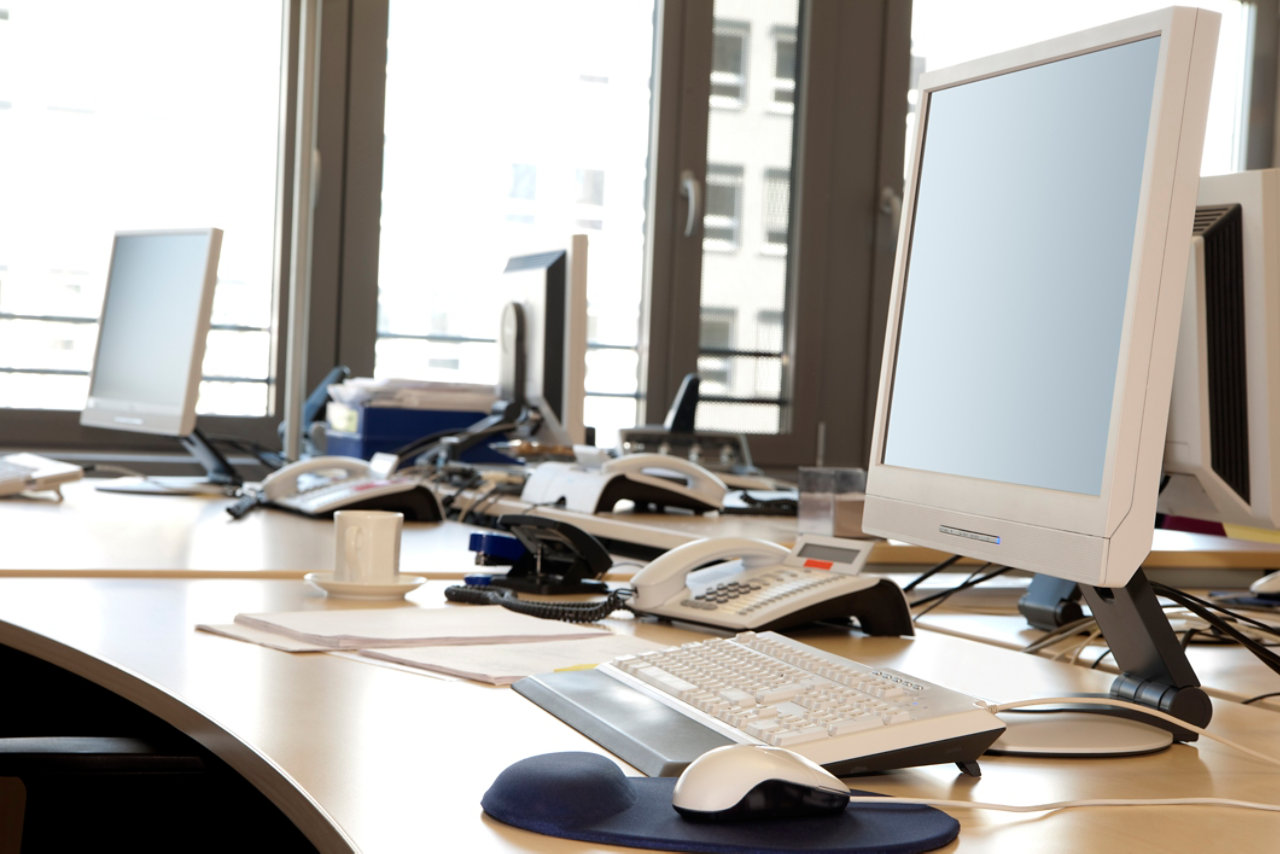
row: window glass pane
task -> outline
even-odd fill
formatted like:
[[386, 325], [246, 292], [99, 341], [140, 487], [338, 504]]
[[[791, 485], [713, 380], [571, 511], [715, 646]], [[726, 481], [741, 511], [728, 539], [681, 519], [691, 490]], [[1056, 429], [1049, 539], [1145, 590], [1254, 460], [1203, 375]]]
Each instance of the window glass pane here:
[[[1082, 0], [1036, 4], [1034, 14], [1029, 13], [1027, 4], [1018, 0], [913, 0], [912, 23], [912, 90], [909, 95], [912, 111], [908, 116], [907, 159], [911, 154], [918, 98], [914, 79], [921, 73], [1168, 6], [1164, 0]], [[1244, 102], [1249, 20], [1248, 5], [1237, 0], [1190, 0], [1186, 5], [1216, 10], [1223, 15], [1212, 91], [1201, 174], [1223, 174], [1242, 169]]]
[[749, 24], [741, 21], [731, 21], [716, 19], [713, 34], [711, 90], [712, 103], [721, 108], [740, 108], [746, 99], [747, 59], [747, 44], [750, 32]]
[[[784, 427], [787, 412], [783, 330], [787, 301], [787, 260], [792, 152], [794, 84], [796, 78], [798, 5], [796, 1], [761, 3], [748, 0], [715, 0], [716, 37], [734, 32], [744, 43], [741, 56], [740, 103], [728, 104], [716, 92], [729, 63], [713, 65], [708, 122], [707, 162], [701, 292], [701, 354], [697, 364], [701, 380], [697, 427], [774, 434]], [[717, 402], [716, 398], [769, 402], [740, 405]]]
[[279, 107], [283, 4], [280, 0], [226, 0], [213, 15], [205, 5], [153, 0], [3, 0], [0, 18], [0, 327], [0, 407], [79, 410], [84, 404], [113, 233], [122, 230], [214, 226], [224, 229], [213, 323], [255, 343], [224, 349], [210, 337], [210, 356], [224, 388], [215, 396], [199, 398], [201, 413], [260, 416], [269, 414]]
[[[653, 0], [526, 2], [519, 0], [451, 4], [393, 0], [390, 4], [379, 274], [379, 338], [375, 354], [375, 376], [487, 383], [497, 382], [496, 338], [502, 304], [483, 295], [512, 255], [566, 248], [572, 233], [588, 234], [588, 310], [587, 425], [596, 428], [598, 444], [612, 446], [620, 428], [634, 426], [639, 415], [637, 347], [642, 286], [654, 14]], [[595, 405], [589, 393], [624, 395]]]
[[793, 27], [779, 27], [774, 30], [774, 70], [773, 93], [775, 109], [789, 110], [793, 108], [796, 70], [796, 35]]

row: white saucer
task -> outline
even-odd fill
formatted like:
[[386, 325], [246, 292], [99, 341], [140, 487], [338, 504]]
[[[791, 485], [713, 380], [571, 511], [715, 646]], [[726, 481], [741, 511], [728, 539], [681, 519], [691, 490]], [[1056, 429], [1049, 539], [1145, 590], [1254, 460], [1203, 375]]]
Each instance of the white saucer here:
[[312, 572], [305, 575], [304, 579], [322, 589], [329, 595], [346, 599], [388, 600], [399, 599], [425, 582], [426, 578], [421, 576], [407, 575], [398, 576], [396, 581], [379, 584], [374, 584], [338, 581], [334, 579], [332, 572]]

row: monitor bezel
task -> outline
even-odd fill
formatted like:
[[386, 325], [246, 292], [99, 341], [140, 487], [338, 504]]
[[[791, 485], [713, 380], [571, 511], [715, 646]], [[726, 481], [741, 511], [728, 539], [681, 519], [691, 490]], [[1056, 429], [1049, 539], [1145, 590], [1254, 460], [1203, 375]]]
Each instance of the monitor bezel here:
[[80, 423], [85, 426], [177, 437], [190, 436], [196, 429], [196, 408], [207, 338], [211, 325], [212, 309], [223, 234], [221, 228], [203, 228], [132, 230], [119, 231], [114, 234], [99, 324], [104, 317], [111, 298], [113, 268], [120, 240], [140, 237], [201, 236], [206, 238], [205, 261], [195, 331], [189, 352], [166, 356], [185, 360], [187, 367], [187, 378], [181, 403], [176, 406], [143, 405], [135, 401], [96, 396], [92, 392], [98, 375], [102, 335], [97, 338], [87, 398], [80, 417]]
[[[1204, 121], [1217, 27], [1197, 10], [1175, 8], [1132, 18], [923, 75], [920, 81], [920, 116], [904, 198], [868, 470], [868, 532], [1014, 565], [1013, 558], [1039, 564], [1022, 568], [1059, 574], [1087, 583], [1121, 586], [1138, 566], [1132, 555], [1150, 548], [1177, 329], [1202, 146], [1190, 121]], [[921, 163], [933, 92], [1153, 37], [1161, 37], [1122, 331], [1120, 353], [1100, 493], [1089, 495], [892, 466], [883, 461]], [[1026, 543], [1039, 532], [1063, 540], [1087, 538], [1095, 541], [1059, 561], [1036, 554], [1038, 547]], [[979, 539], [940, 532], [939, 518], [955, 518], [957, 530], [980, 533]], [[1013, 535], [1013, 543], [1001, 541], [1005, 530]], [[1123, 532], [1125, 543], [1109, 542]], [[1111, 553], [1118, 544], [1123, 554]]]

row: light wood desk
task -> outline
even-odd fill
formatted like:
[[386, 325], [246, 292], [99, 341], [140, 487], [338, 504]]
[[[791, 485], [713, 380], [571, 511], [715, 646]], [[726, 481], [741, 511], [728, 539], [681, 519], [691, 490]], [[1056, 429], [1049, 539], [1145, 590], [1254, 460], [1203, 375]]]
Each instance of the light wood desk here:
[[[0, 642], [88, 678], [170, 722], [216, 753], [267, 795], [324, 851], [398, 852], [443, 846], [470, 851], [623, 851], [554, 839], [507, 827], [483, 816], [478, 801], [498, 773], [517, 759], [543, 752], [601, 749], [511, 690], [416, 673], [333, 654], [288, 654], [195, 631], [198, 622], [227, 622], [239, 611], [343, 607], [296, 580], [243, 579], [5, 578], [0, 580]], [[1276, 769], [1208, 741], [1131, 759], [1054, 761], [991, 757], [984, 759], [981, 780], [962, 777], [953, 766], [930, 766], [854, 780], [853, 784], [876, 792], [1021, 803], [1087, 797], [1219, 796], [1266, 801], [1276, 799]], [[1265, 850], [1280, 837], [1280, 815], [1213, 807], [1077, 809], [1029, 817], [954, 809], [963, 829], [948, 851], [1098, 851], [1155, 852], [1215, 850], [1229, 837], [1242, 850]], [[892, 666], [979, 696], [1001, 700], [1104, 687], [1106, 675], [928, 632], [916, 638], [861, 638], [831, 629], [797, 634], [807, 642], [865, 661]], [[1271, 712], [1220, 702], [1212, 726], [1220, 734], [1280, 755], [1280, 731]], [[704, 637], [669, 627], [614, 618], [614, 627], [671, 643]], [[440, 582], [413, 593], [408, 607], [442, 602]]]
[[[237, 520], [225, 512], [231, 498], [200, 496], [108, 493], [95, 490], [90, 480], [64, 485], [61, 503], [43, 494], [33, 497], [18, 496], [0, 499], [0, 528], [7, 532], [5, 548], [0, 551], [0, 575], [70, 575], [75, 576], [158, 575], [298, 578], [308, 572], [330, 570], [334, 563], [332, 521], [262, 507]], [[402, 568], [405, 573], [457, 577], [474, 568], [473, 555], [468, 549], [470, 533], [482, 529], [457, 523], [407, 522], [402, 540]]]
[[[0, 498], [0, 527], [10, 533], [0, 557], [0, 576], [40, 574], [96, 575], [161, 574], [290, 578], [333, 567], [332, 522], [272, 509], [258, 509], [237, 521], [224, 512], [231, 499], [194, 496], [133, 495], [95, 491], [90, 480], [65, 485], [62, 503], [43, 496]], [[794, 518], [773, 516], [608, 513], [592, 517], [553, 508], [536, 508], [537, 513], [664, 548], [706, 536], [750, 536], [790, 544], [796, 535]], [[1147, 566], [1155, 572], [1218, 571], [1236, 587], [1280, 566], [1280, 544], [1260, 543], [1172, 531], [1158, 531]], [[455, 578], [475, 568], [468, 545], [470, 534], [481, 529], [471, 525], [407, 522], [402, 549], [405, 573]], [[947, 555], [929, 549], [881, 542], [875, 546], [870, 560], [884, 572], [907, 571], [937, 563]], [[530, 505], [505, 496], [489, 507], [501, 513], [529, 512]], [[631, 574], [633, 567], [620, 567], [618, 578]]]

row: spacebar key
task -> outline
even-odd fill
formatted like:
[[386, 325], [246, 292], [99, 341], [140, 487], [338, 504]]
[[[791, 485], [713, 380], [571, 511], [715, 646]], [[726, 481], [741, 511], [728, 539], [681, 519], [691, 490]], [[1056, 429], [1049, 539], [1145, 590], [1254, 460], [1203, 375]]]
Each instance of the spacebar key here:
[[631, 675], [677, 698], [682, 698], [692, 691], [696, 690], [697, 686], [675, 675], [656, 667], [646, 666], [631, 671]]

